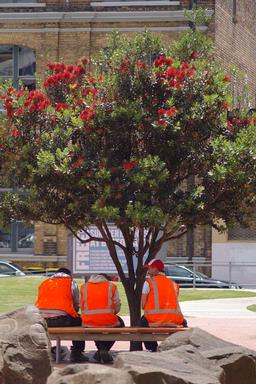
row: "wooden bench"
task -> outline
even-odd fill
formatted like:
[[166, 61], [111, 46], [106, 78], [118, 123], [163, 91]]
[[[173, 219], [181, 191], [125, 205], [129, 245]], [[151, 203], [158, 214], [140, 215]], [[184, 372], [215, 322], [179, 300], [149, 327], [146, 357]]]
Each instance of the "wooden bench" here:
[[190, 328], [177, 327], [173, 328], [145, 328], [141, 327], [109, 328], [94, 328], [72, 327], [57, 327], [55, 328], [48, 328], [49, 336], [51, 340], [56, 340], [56, 363], [60, 363], [61, 341], [64, 340], [79, 340], [108, 341], [112, 340], [115, 341], [162, 341], [172, 334], [180, 331], [184, 331]]

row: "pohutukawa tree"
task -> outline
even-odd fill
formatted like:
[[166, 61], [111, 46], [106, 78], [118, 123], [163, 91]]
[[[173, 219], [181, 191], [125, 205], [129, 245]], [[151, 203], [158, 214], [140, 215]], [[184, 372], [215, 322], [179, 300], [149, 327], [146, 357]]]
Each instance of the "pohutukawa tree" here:
[[[244, 207], [252, 202], [255, 181], [252, 176], [255, 171], [255, 128], [253, 120], [227, 122], [229, 76], [223, 73], [212, 57], [207, 59], [205, 52], [193, 50], [193, 44], [181, 49], [182, 43], [168, 51], [152, 34], [144, 33], [128, 41], [115, 33], [108, 46], [94, 65], [83, 59], [76, 65], [57, 63], [48, 63], [48, 74], [42, 89], [33, 91], [18, 90], [3, 84], [1, 92], [6, 114], [1, 115], [1, 132], [0, 151], [2, 174], [2, 183], [19, 187], [19, 193], [5, 195], [1, 204], [2, 216], [12, 218], [64, 225], [78, 238], [81, 230], [87, 234], [87, 242], [95, 240], [105, 242], [123, 284], [128, 299], [132, 325], [136, 325], [140, 317], [140, 300], [145, 273], [142, 263], [155, 257], [164, 243], [185, 233], [188, 225], [218, 225], [219, 218], [228, 223], [241, 216]], [[114, 223], [122, 232], [124, 240], [122, 244], [113, 239], [108, 227], [109, 222]], [[128, 279], [117, 257], [118, 246], [124, 253], [128, 268]], [[93, 223], [102, 235], [97, 239], [88, 229]], [[187, 179], [192, 176], [196, 179], [192, 190], [186, 190]], [[136, 268], [132, 262], [137, 257]]]

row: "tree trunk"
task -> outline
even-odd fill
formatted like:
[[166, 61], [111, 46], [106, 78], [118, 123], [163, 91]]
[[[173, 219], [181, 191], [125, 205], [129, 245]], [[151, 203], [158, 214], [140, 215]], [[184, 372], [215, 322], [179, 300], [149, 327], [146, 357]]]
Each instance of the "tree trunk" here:
[[[141, 307], [140, 300], [141, 302], [141, 297], [137, 295], [134, 289], [130, 288], [128, 292], [130, 293], [126, 292], [129, 309], [130, 317], [130, 325], [133, 326], [139, 326], [141, 317]], [[130, 351], [135, 351], [142, 350], [142, 342], [132, 341], [130, 344]]]

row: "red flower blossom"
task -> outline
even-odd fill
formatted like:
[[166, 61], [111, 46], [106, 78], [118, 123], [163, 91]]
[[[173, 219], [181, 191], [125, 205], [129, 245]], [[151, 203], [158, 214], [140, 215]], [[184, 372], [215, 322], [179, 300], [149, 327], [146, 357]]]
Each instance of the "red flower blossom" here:
[[233, 131], [234, 130], [234, 126], [231, 121], [227, 121], [227, 126], [230, 131]]
[[190, 59], [195, 59], [199, 57], [200, 55], [200, 53], [196, 51], [193, 51], [190, 56], [192, 58]]
[[11, 132], [11, 136], [14, 137], [16, 137], [20, 136], [20, 132], [18, 131], [16, 127], [14, 127]]
[[167, 122], [165, 120], [161, 119], [159, 119], [158, 122], [159, 125], [163, 127], [166, 127], [167, 126]]
[[138, 69], [145, 69], [146, 67], [146, 65], [143, 61], [139, 60], [138, 60], [136, 64]]
[[230, 109], [229, 108], [229, 104], [226, 102], [223, 103], [223, 108], [226, 110]]
[[97, 92], [96, 89], [88, 88], [81, 91], [83, 97], [84, 96], [85, 96], [90, 94], [94, 96], [95, 96], [96, 92]]
[[162, 55], [154, 61], [155, 68], [156, 67], [160, 67], [159, 66], [165, 65], [169, 66], [173, 64], [173, 60], [169, 58], [166, 58], [166, 57]]
[[191, 69], [191, 70], [186, 72], [186, 76], [188, 77], [192, 77], [193, 76], [195, 71], [193, 70], [195, 69]]
[[101, 162], [99, 165], [99, 169], [105, 169], [107, 165], [106, 162]]
[[184, 83], [180, 82], [176, 82], [175, 86], [176, 88], [180, 88], [184, 86]]
[[177, 71], [176, 79], [177, 78], [179, 80], [183, 80], [184, 79], [186, 74], [184, 70], [181, 69]]
[[115, 173], [117, 170], [118, 169], [114, 166], [112, 166], [110, 170], [111, 173]]
[[93, 128], [89, 126], [85, 126], [84, 130], [86, 131], [84, 132], [91, 133], [92, 129]]
[[129, 60], [127, 59], [125, 59], [121, 64], [119, 68], [120, 72], [120, 73], [124, 74], [128, 72], [129, 68]]
[[21, 116], [23, 112], [22, 108], [21, 107], [17, 109], [14, 114], [16, 116]]
[[176, 115], [177, 111], [178, 110], [174, 107], [168, 109], [167, 110], [163, 109], [160, 109], [158, 112], [159, 115], [164, 115], [170, 117], [172, 117]]
[[79, 157], [72, 165], [73, 168], [78, 168], [84, 163], [84, 159], [83, 157]]
[[81, 112], [80, 116], [83, 121], [89, 121], [93, 119], [95, 114], [95, 112], [91, 109], [89, 108], [87, 108]]
[[67, 104], [63, 103], [57, 103], [55, 107], [56, 111], [59, 111], [63, 109], [67, 109], [68, 108]]
[[174, 67], [170, 67], [172, 68], [167, 69], [165, 73], [167, 76], [171, 77], [175, 77], [177, 73], [177, 69]]
[[169, 81], [169, 85], [172, 87], [174, 87], [176, 85], [176, 81], [172, 79], [172, 80]]
[[132, 160], [128, 162], [125, 162], [123, 165], [123, 169], [128, 172], [136, 166], [137, 164], [136, 160]]
[[189, 69], [190, 67], [189, 63], [185, 62], [182, 64], [182, 69], [185, 70], [185, 69]]
[[223, 80], [226, 82], [230, 82], [231, 80], [231, 79], [230, 75], [227, 74], [225, 75]]

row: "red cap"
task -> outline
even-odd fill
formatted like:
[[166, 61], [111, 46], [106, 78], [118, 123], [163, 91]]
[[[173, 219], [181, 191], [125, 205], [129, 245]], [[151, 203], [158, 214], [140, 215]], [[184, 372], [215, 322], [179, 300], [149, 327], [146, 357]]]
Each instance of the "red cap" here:
[[154, 259], [149, 262], [149, 263], [144, 265], [145, 268], [147, 268], [151, 267], [156, 268], [160, 271], [164, 271], [164, 264], [161, 260], [157, 259]]

